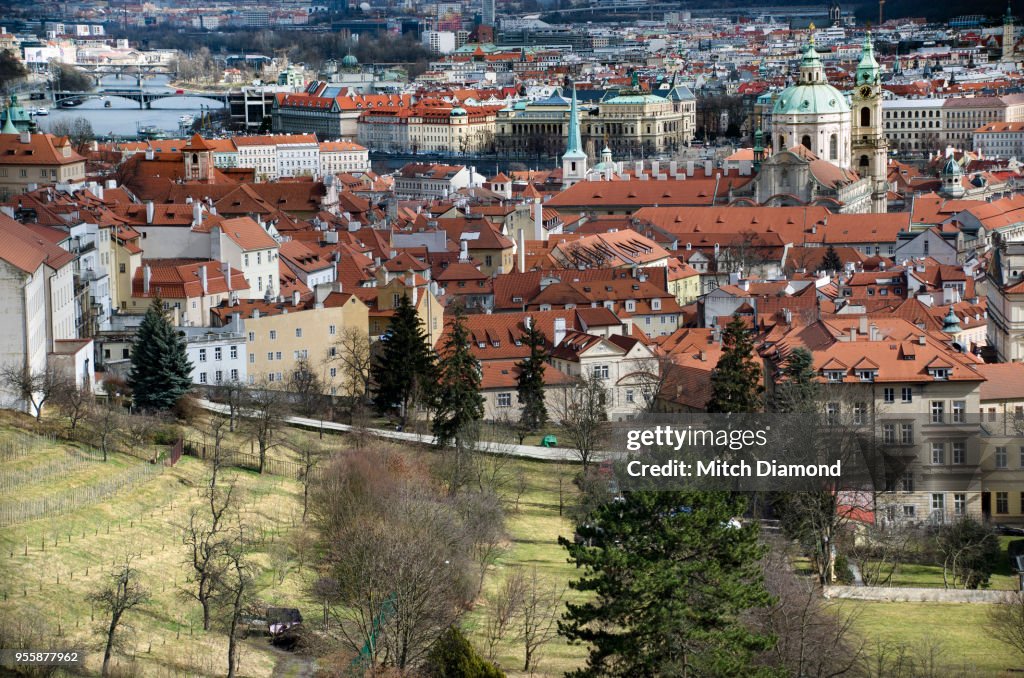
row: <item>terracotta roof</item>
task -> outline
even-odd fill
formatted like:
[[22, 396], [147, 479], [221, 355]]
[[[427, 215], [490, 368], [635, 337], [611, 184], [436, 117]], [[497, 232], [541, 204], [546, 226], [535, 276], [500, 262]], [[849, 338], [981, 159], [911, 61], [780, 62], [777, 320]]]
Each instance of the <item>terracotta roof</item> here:
[[48, 134], [33, 133], [28, 135], [27, 143], [22, 141], [23, 134], [0, 134], [0, 165], [67, 165], [85, 162], [85, 158], [73, 150], [70, 144], [65, 137], [58, 137]]
[[244, 251], [271, 249], [279, 247], [277, 241], [272, 237], [254, 220], [250, 216], [225, 219], [219, 224], [223, 233], [240, 247]]
[[0, 259], [28, 274], [33, 274], [44, 263], [51, 268], [58, 269], [73, 261], [75, 257], [50, 240], [42, 237], [29, 228], [12, 219], [4, 214], [0, 214], [0, 236], [4, 242], [0, 250]]
[[[194, 298], [204, 296], [200, 275], [200, 269], [205, 269], [207, 276], [207, 295], [226, 293], [230, 291], [243, 291], [249, 289], [249, 285], [241, 271], [230, 267], [230, 286], [225, 278], [221, 263], [215, 261], [179, 258], [181, 259], [143, 259], [142, 265], [136, 269], [132, 282], [132, 297]], [[147, 266], [151, 272], [149, 293], [145, 292], [144, 276]]]
[[1024, 363], [1003, 363], [1001, 364], [983, 364], [976, 366], [976, 370], [987, 380], [980, 385], [980, 401], [1019, 400], [1024, 401]]

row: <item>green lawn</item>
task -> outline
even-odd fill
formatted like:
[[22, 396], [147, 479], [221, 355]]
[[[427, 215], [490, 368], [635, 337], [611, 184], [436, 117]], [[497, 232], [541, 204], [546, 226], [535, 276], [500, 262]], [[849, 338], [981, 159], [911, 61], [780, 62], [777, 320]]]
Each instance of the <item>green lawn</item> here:
[[912, 651], [922, 652], [931, 643], [938, 643], [940, 650], [939, 663], [951, 670], [966, 670], [966, 675], [981, 676], [1000, 676], [1007, 669], [1021, 666], [1024, 662], [1020, 657], [1015, 658], [1008, 647], [991, 638], [984, 627], [990, 605], [930, 603], [844, 601], [859, 613], [855, 627], [867, 643], [869, 649], [876, 647], [879, 642], [890, 644], [906, 643]]

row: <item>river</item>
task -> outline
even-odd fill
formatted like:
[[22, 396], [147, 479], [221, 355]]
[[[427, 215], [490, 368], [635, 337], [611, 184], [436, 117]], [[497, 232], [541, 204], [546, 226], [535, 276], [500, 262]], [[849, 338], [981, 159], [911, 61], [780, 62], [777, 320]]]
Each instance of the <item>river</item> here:
[[[45, 103], [50, 112], [48, 116], [36, 116], [36, 122], [43, 131], [49, 131], [50, 126], [57, 120], [80, 117], [88, 120], [96, 136], [110, 136], [134, 138], [137, 134], [138, 127], [152, 125], [173, 135], [180, 134], [179, 119], [185, 113], [199, 118], [205, 110], [221, 110], [224, 103], [204, 98], [181, 96], [153, 101], [150, 109], [140, 109], [137, 101], [109, 96], [110, 108], [104, 107], [106, 102], [98, 99], [87, 99], [81, 105], [70, 108], [56, 108], [49, 101]], [[107, 76], [101, 79], [100, 89], [112, 88], [133, 89], [137, 87], [135, 77]], [[175, 91], [168, 85], [169, 79], [166, 75], [143, 79], [143, 86], [147, 91], [160, 92]], [[45, 102], [25, 100], [24, 104], [29, 110]]]

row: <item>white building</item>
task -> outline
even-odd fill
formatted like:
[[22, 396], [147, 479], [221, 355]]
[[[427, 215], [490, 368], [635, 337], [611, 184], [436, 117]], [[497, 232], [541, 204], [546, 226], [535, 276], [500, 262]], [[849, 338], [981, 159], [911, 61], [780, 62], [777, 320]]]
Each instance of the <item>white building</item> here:
[[1005, 159], [1014, 158], [1019, 160], [1024, 159], [1024, 122], [997, 122], [982, 126], [974, 131], [974, 151], [981, 153], [984, 157]]
[[186, 350], [192, 365], [192, 383], [202, 385], [214, 385], [230, 382], [245, 383], [247, 379], [246, 364], [246, 348], [243, 320], [238, 319], [221, 328], [181, 328], [187, 339]]
[[278, 177], [314, 176], [320, 174], [320, 146], [313, 134], [303, 135], [288, 135], [277, 143]]
[[436, 54], [448, 54], [452, 52], [456, 49], [456, 36], [454, 32], [446, 31], [424, 31], [422, 35], [422, 41], [423, 45]]
[[464, 166], [432, 165], [411, 163], [404, 166], [395, 177], [395, 193], [399, 196], [413, 199], [424, 198], [442, 199], [463, 188], [483, 186], [487, 178], [476, 172], [474, 168]]
[[340, 141], [321, 142], [319, 155], [320, 161], [320, 175], [343, 173], [364, 173], [370, 171], [369, 152], [367, 148], [352, 141]]

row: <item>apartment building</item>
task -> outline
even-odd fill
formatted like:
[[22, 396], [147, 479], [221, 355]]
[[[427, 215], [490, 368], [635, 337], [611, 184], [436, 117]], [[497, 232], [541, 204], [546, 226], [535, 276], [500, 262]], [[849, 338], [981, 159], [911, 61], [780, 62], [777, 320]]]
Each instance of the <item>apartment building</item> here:
[[395, 193], [400, 197], [411, 199], [443, 199], [461, 189], [473, 186], [482, 186], [487, 179], [472, 168], [459, 165], [421, 164], [411, 163], [404, 166], [395, 177]]
[[85, 159], [72, 149], [70, 141], [65, 137], [58, 138], [48, 134], [35, 134], [28, 132], [17, 132], [12, 125], [7, 124], [0, 133], [0, 200], [6, 200], [10, 197], [34, 189], [37, 185], [78, 182], [85, 180]]
[[995, 248], [991, 264], [988, 268], [986, 278], [988, 321], [988, 343], [994, 350], [999, 362], [1016, 362], [1024, 360], [1024, 276], [1024, 242], [1011, 242]]
[[319, 154], [321, 175], [344, 173], [364, 173], [370, 171], [369, 152], [367, 148], [351, 141], [340, 141], [321, 141]]
[[991, 96], [913, 99], [890, 99], [883, 102], [884, 129], [891, 148], [903, 151], [936, 151], [950, 145], [961, 148], [973, 148], [975, 130], [992, 123], [1024, 122], [1024, 95], [1015, 94], [998, 97]]
[[127, 312], [134, 314], [144, 313], [154, 298], [161, 298], [165, 309], [170, 313], [173, 324], [180, 326], [211, 327], [211, 311], [223, 302], [239, 299], [247, 294], [249, 286], [242, 272], [218, 261], [194, 259], [152, 259], [146, 258], [135, 272], [132, 283], [132, 296], [127, 306]]
[[974, 130], [973, 137], [973, 150], [988, 158], [1008, 159], [1013, 158], [1024, 159], [1024, 122], [997, 122], [984, 125]]

